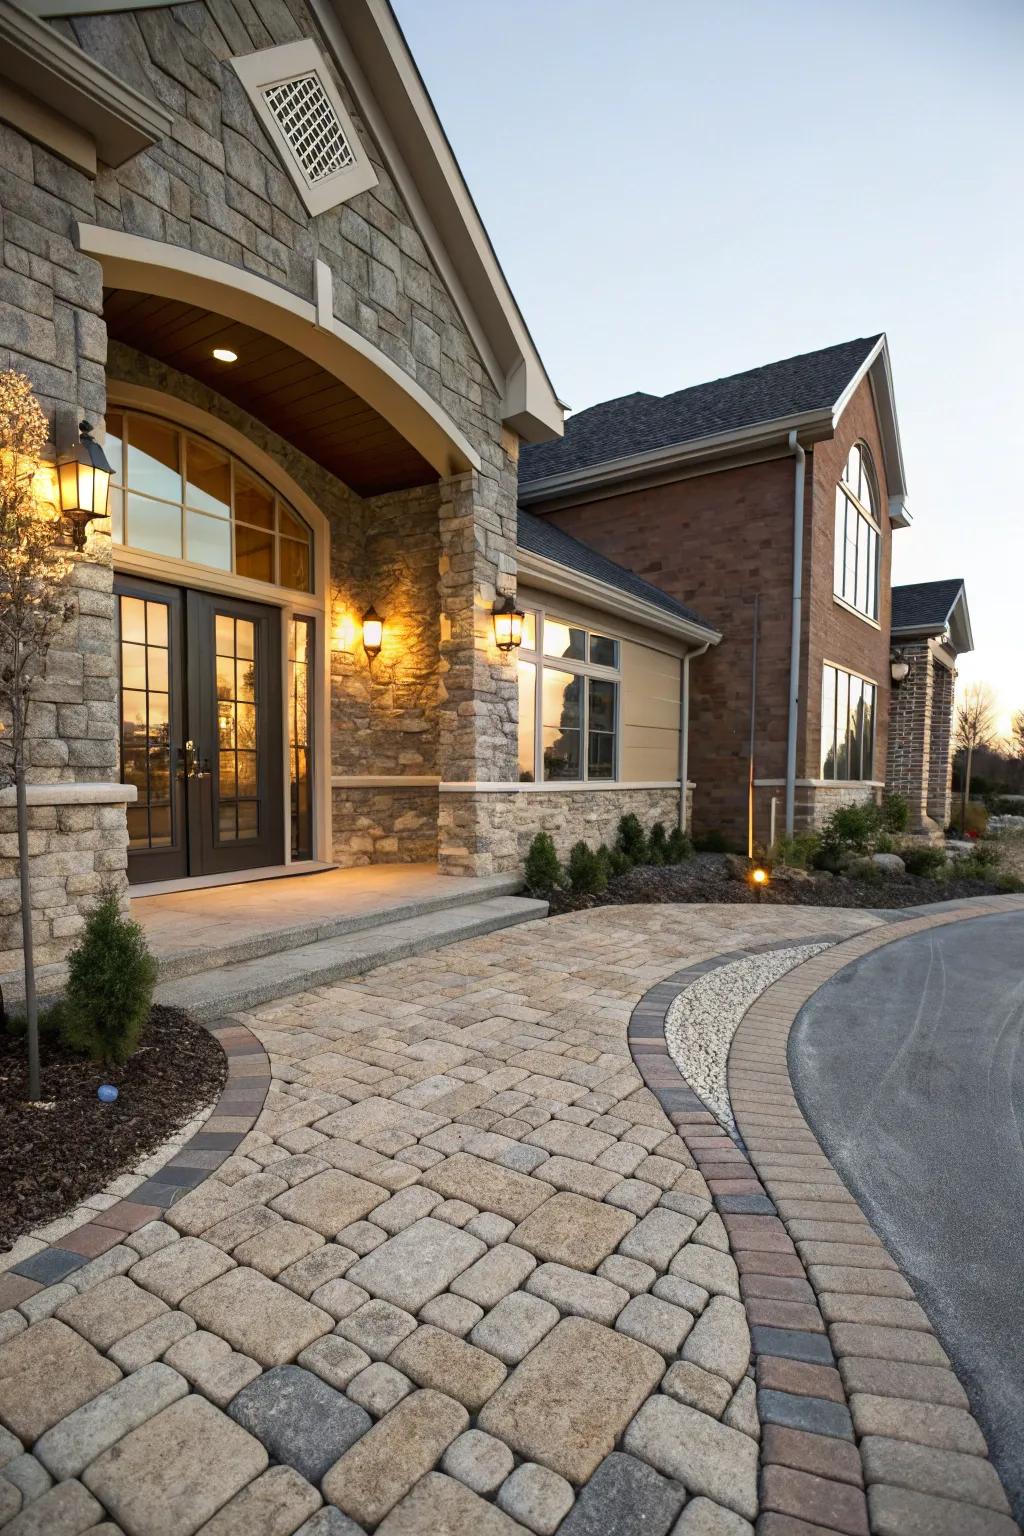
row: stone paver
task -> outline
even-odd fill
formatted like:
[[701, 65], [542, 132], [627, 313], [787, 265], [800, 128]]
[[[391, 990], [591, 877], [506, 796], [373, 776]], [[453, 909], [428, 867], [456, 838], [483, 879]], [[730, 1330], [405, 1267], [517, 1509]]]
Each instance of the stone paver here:
[[[14, 1517], [20, 1521], [64, 1488], [101, 1501], [110, 1518], [102, 1535], [243, 1536], [514, 1536], [635, 1536], [750, 1536], [755, 1510], [759, 1422], [740, 1284], [756, 1325], [769, 1471], [762, 1536], [798, 1536], [788, 1500], [802, 1492], [849, 1523], [864, 1516], [850, 1455], [857, 1452], [846, 1402], [857, 1396], [874, 1536], [1003, 1536], [1012, 1529], [994, 1472], [971, 1435], [963, 1393], [893, 1263], [866, 1243], [847, 1194], [824, 1161], [768, 1146], [763, 1180], [781, 1223], [734, 1145], [687, 1106], [674, 1127], [632, 1063], [624, 1031], [641, 994], [682, 966], [771, 939], [792, 942], [880, 926], [864, 912], [731, 908], [606, 908], [490, 936], [271, 1004], [243, 1020], [267, 1044], [276, 1073], [261, 1120], [203, 1185], [87, 1263], [14, 1284], [0, 1328], [0, 1463], [26, 1457], [38, 1438], [63, 1480]], [[99, 1447], [121, 1403], [121, 1430], [73, 1478], [54, 1451], [95, 1420]], [[155, 1368], [194, 1383], [194, 1390], [137, 1422]], [[871, 1400], [901, 1398], [902, 1427]], [[829, 1316], [815, 1332], [809, 1311], [816, 1289]], [[944, 1406], [953, 1416], [917, 1415], [917, 1404]], [[57, 1536], [37, 1523], [13, 1536]], [[800, 1253], [780, 1240], [790, 1221]]]
[[187, 1380], [166, 1364], [155, 1362], [137, 1371], [80, 1407], [43, 1435], [34, 1445], [33, 1452], [55, 1479], [75, 1478], [104, 1451], [132, 1430], [189, 1392]]

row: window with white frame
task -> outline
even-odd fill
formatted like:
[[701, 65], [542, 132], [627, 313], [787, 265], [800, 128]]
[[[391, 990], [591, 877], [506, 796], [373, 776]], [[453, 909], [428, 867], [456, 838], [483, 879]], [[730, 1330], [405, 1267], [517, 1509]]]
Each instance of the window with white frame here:
[[843, 781], [871, 781], [874, 776], [874, 743], [877, 688], [873, 682], [826, 663], [823, 672], [821, 747], [821, 779]]
[[869, 454], [863, 444], [852, 447], [836, 491], [834, 565], [834, 593], [845, 603], [871, 619], [878, 618], [878, 580], [880, 533], [876, 484]]
[[521, 782], [578, 782], [615, 780], [618, 776], [620, 692], [620, 643], [616, 639], [536, 609], [525, 614], [523, 643], [519, 655], [519, 778]]

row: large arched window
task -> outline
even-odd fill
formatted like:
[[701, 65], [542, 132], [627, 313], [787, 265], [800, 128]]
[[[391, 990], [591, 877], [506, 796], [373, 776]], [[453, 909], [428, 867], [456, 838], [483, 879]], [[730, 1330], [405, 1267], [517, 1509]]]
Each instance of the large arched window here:
[[110, 506], [112, 540], [128, 547], [187, 561], [297, 591], [310, 592], [312, 576], [312, 535], [309, 527], [277, 492], [238, 459], [208, 439], [143, 412], [111, 410], [107, 415], [104, 448], [114, 469]]
[[869, 618], [878, 619], [878, 578], [880, 535], [876, 481], [868, 450], [858, 443], [851, 450], [836, 490], [834, 566], [834, 593], [844, 602]]

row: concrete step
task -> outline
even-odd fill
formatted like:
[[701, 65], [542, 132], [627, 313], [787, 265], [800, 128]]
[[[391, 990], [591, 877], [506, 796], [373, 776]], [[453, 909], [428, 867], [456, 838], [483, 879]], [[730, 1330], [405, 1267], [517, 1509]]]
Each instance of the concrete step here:
[[454, 882], [455, 890], [413, 897], [389, 906], [374, 906], [361, 913], [343, 912], [333, 917], [318, 916], [315, 920], [252, 933], [235, 941], [212, 944], [200, 942], [177, 949], [157, 950], [159, 980], [170, 980], [297, 948], [309, 946], [334, 937], [405, 922], [431, 913], [474, 904], [517, 893], [522, 887], [522, 877], [515, 875], [479, 877], [468, 892], [464, 881]]
[[341, 933], [309, 943], [159, 982], [154, 1001], [188, 1011], [196, 1019], [207, 1020], [238, 1011], [248, 1011], [273, 1000], [364, 973], [379, 966], [545, 916], [548, 903], [528, 898], [500, 896], [432, 910], [400, 921], [379, 922], [375, 927]]

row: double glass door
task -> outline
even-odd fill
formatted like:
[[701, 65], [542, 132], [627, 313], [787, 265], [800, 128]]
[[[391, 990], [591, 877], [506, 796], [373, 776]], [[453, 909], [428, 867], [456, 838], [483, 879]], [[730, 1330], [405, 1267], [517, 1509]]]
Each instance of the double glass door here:
[[122, 780], [137, 787], [138, 801], [128, 807], [128, 874], [134, 883], [222, 873], [280, 864], [284, 856], [284, 809], [281, 674], [281, 618], [276, 608], [119, 576], [115, 583], [118, 627]]

